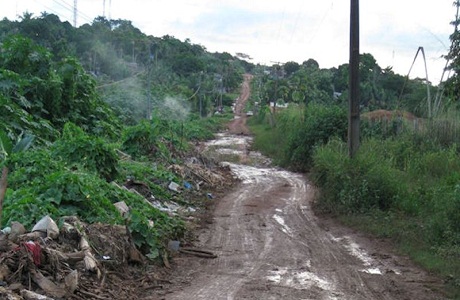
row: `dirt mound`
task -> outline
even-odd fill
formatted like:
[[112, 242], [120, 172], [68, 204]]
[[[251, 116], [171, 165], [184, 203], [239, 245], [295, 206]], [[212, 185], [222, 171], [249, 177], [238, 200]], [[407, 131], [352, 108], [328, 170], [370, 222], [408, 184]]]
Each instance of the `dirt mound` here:
[[387, 121], [399, 118], [402, 118], [409, 121], [412, 121], [417, 119], [417, 117], [411, 113], [410, 112], [394, 110], [395, 111], [381, 110], [376, 110], [374, 111], [368, 112], [361, 114], [362, 119], [372, 121]]

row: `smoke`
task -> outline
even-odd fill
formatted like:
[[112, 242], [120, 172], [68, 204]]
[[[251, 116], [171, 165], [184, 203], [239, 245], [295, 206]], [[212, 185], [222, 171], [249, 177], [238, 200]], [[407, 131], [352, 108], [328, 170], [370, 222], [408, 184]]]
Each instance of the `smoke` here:
[[188, 117], [191, 111], [191, 105], [185, 97], [179, 96], [165, 96], [165, 91], [168, 87], [163, 83], [159, 82], [159, 78], [169, 71], [157, 66], [152, 71], [152, 75], [145, 70], [145, 66], [126, 62], [111, 46], [97, 41], [93, 46], [93, 53], [91, 69], [94, 75], [102, 77], [107, 76], [115, 81], [105, 84], [101, 84], [98, 88], [103, 98], [115, 111], [125, 124], [133, 125], [144, 119], [150, 118], [154, 114], [159, 117], [166, 120], [185, 121]]
[[162, 118], [179, 121], [185, 121], [188, 117], [190, 113], [191, 109], [190, 105], [185, 99], [170, 97], [172, 96], [168, 96], [162, 101], [157, 101], [154, 108], [159, 114]]
[[125, 123], [133, 125], [143, 119], [147, 118], [148, 103], [141, 80], [137, 78], [130, 78], [128, 79], [108, 87], [101, 89], [101, 92], [105, 101], [114, 108], [118, 115]]

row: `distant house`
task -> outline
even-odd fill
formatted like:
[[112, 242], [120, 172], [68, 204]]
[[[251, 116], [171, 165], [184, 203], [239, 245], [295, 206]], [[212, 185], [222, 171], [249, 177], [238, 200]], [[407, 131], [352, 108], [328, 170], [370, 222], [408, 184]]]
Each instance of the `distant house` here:
[[[282, 103], [284, 104], [277, 103], [276, 106], [278, 108], [287, 108], [289, 104], [287, 103]], [[270, 102], [270, 107], [275, 107], [275, 103], [274, 102]]]

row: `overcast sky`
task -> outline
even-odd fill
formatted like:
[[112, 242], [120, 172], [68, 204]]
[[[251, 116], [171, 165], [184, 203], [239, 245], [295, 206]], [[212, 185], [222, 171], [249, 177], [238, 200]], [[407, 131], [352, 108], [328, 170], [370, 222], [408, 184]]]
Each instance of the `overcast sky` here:
[[[211, 52], [228, 52], [233, 55], [238, 51], [252, 56], [254, 63], [263, 63], [295, 61], [300, 63], [311, 58], [317, 60], [321, 68], [336, 67], [349, 61], [349, 26], [350, 0], [127, 0], [78, 0], [78, 11], [77, 26], [90, 22], [97, 16], [105, 14], [106, 18], [130, 20], [146, 34], [158, 37], [170, 35], [182, 40], [189, 38], [192, 43], [201, 45]], [[429, 79], [436, 85], [439, 81], [446, 61], [440, 56], [447, 54], [450, 45], [449, 36], [453, 31], [453, 26], [449, 24], [455, 17], [456, 11], [452, 0], [360, 0], [361, 53], [371, 53], [381, 67], [393, 66], [395, 72], [405, 76], [408, 72], [419, 46], [424, 47], [427, 57]], [[0, 0], [0, 16], [12, 20], [27, 11], [38, 17], [42, 11], [57, 14], [62, 19], [73, 23], [73, 0]], [[425, 77], [423, 61], [420, 56], [410, 76]]]

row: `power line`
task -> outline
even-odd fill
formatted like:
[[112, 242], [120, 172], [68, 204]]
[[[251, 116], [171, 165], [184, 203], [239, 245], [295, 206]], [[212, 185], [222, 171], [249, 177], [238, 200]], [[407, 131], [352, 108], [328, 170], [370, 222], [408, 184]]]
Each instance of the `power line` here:
[[78, 11], [78, 9], [75, 10], [74, 7], [69, 4], [63, 0], [61, 1], [53, 0], [54, 3], [69, 12], [72, 13], [73, 19], [73, 24], [75, 28], [76, 26], [76, 16], [79, 16], [80, 16], [88, 22], [91, 22], [91, 18], [82, 13]]
[[38, 3], [40, 2], [37, 0], [34, 1], [36, 2], [47, 10], [55, 14], [61, 18], [65, 20], [65, 19], [69, 19], [68, 18], [64, 16], [60, 13], [53, 9], [47, 6], [42, 3]]
[[[69, 11], [73, 13], [74, 11], [74, 6], [68, 3], [64, 0], [59, 1], [55, 0], [53, 0], [55, 3]], [[80, 16], [87, 21], [90, 22], [92, 21], [92, 18], [80, 11], [79, 11], [77, 6], [75, 6], [77, 9], [77, 16]]]
[[[33, 0], [45, 9], [45, 11], [55, 14], [61, 18], [59, 19], [71, 21], [71, 18], [62, 14], [62, 13], [57, 10], [53, 8], [48, 6], [41, 1], [37, 0]], [[75, 13], [75, 11], [73, 7], [69, 4], [63, 0], [62, 1], [62, 3], [57, 1], [58, 0], [53, 0], [53, 3], [58, 5], [63, 9], [71, 13]], [[81, 18], [90, 23], [92, 22], [91, 18], [86, 15], [78, 10], [77, 8], [76, 10], [77, 16], [81, 16]], [[75, 14], [74, 16], [73, 24], [76, 28], [75, 20], [76, 22]], [[75, 2], [78, 0], [74, 0]], [[66, 6], [63, 5], [65, 4]]]

